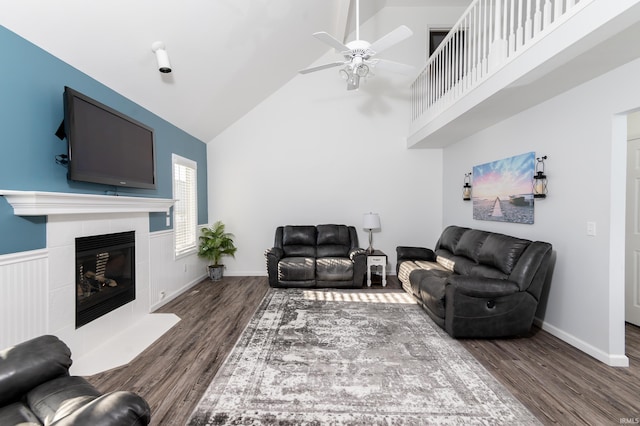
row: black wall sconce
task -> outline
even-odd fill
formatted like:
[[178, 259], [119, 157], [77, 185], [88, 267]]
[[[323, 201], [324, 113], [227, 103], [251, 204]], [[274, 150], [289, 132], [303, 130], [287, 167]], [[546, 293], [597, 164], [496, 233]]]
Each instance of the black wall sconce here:
[[537, 158], [536, 157], [537, 162], [535, 166], [535, 173], [533, 177], [533, 194], [534, 198], [546, 198], [547, 192], [547, 177], [544, 173], [544, 162], [547, 158], [547, 155]]
[[471, 183], [471, 178], [472, 174], [471, 172], [469, 173], [465, 173], [464, 183], [463, 188], [463, 201], [467, 201], [471, 200], [471, 192], [472, 188]]

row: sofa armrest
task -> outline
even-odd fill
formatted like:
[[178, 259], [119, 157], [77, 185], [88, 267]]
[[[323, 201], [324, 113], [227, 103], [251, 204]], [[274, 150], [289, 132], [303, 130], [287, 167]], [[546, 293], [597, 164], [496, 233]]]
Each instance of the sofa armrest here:
[[43, 335], [0, 351], [0, 407], [19, 399], [30, 390], [43, 383], [58, 377], [68, 376], [68, 370], [72, 362], [70, 348], [56, 337], [51, 335]]
[[364, 284], [364, 277], [366, 273], [366, 269], [367, 259], [366, 250], [361, 248], [357, 248], [349, 250], [349, 257], [353, 263], [353, 276], [354, 286], [356, 287], [360, 286]]
[[267, 259], [272, 258], [276, 261], [279, 261], [284, 255], [284, 253], [282, 249], [277, 247], [273, 247], [269, 249], [268, 248], [265, 252], [265, 257], [266, 255]]
[[396, 249], [397, 258], [396, 265], [396, 274], [399, 275], [400, 266], [403, 261], [413, 260], [436, 261], [436, 256], [433, 250], [427, 248], [421, 247], [397, 246]]
[[126, 425], [133, 426], [144, 426], [149, 424], [151, 415], [148, 403], [141, 397], [133, 392], [123, 391], [118, 391], [106, 394], [94, 400], [68, 415], [52, 423], [51, 426], [69, 426], [73, 425], [112, 426]]
[[358, 258], [362, 258], [366, 260], [366, 250], [361, 248], [354, 248], [349, 251], [348, 256], [351, 260], [355, 262]]
[[284, 254], [283, 250], [277, 247], [273, 247], [266, 250], [265, 255], [268, 277], [269, 285], [272, 287], [278, 287], [278, 265], [279, 261], [283, 258]]
[[[516, 293], [520, 291], [518, 284], [514, 282], [506, 280], [460, 275], [455, 274], [448, 277], [446, 287], [452, 286], [454, 294], [462, 294], [470, 297], [487, 298], [494, 298], [506, 296]], [[450, 294], [451, 290], [447, 288], [447, 294]]]
[[396, 249], [398, 263], [403, 260], [417, 260], [434, 261], [436, 260], [436, 256], [433, 250], [426, 248], [420, 247], [398, 246]]

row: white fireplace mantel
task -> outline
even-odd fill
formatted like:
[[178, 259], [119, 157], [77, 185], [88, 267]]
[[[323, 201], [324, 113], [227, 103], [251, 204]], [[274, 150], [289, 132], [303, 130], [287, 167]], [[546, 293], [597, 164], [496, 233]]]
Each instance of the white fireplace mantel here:
[[90, 194], [8, 190], [0, 190], [0, 196], [4, 196], [14, 210], [14, 215], [21, 216], [41, 216], [75, 214], [124, 213], [133, 212], [168, 212], [176, 200], [171, 199], [122, 196], [114, 196]]

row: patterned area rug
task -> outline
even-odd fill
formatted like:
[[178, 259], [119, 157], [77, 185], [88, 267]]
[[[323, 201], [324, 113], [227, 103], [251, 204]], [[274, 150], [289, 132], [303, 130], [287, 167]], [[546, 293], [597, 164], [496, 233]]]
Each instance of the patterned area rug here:
[[407, 293], [399, 290], [377, 292], [287, 289], [271, 289], [191, 416], [188, 425], [415, 425], [438, 424], [491, 425], [538, 425], [538, 421], [459, 344], [438, 327]]

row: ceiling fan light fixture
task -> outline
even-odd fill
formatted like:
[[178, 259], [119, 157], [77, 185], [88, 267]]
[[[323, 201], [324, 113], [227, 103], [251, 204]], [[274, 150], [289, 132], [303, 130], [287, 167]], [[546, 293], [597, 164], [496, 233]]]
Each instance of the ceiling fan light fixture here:
[[369, 67], [363, 63], [356, 68], [356, 72], [355, 72], [359, 77], [363, 77], [367, 76], [369, 72]]
[[298, 72], [304, 74], [334, 67], [342, 67], [338, 72], [341, 78], [347, 82], [347, 90], [358, 90], [360, 78], [370, 77], [374, 76], [371, 68], [383, 63], [385, 69], [406, 74], [413, 73], [413, 66], [387, 61], [382, 62], [378, 59], [373, 59], [374, 56], [409, 37], [414, 33], [404, 24], [372, 43], [359, 39], [359, 0], [356, 0], [356, 39], [346, 44], [325, 32], [317, 32], [312, 35], [322, 42], [332, 47], [344, 57], [344, 61], [330, 63], [324, 65], [309, 67]]

